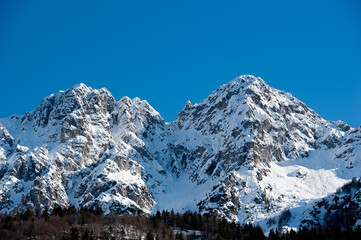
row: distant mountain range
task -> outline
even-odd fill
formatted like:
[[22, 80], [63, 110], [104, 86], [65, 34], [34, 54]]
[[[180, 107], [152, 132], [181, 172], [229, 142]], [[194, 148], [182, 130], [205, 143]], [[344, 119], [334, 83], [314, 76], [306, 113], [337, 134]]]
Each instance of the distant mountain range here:
[[23, 115], [0, 119], [0, 213], [21, 212], [29, 208], [37, 212], [50, 211], [56, 206], [101, 207], [105, 213], [134, 214], [139, 211], [147, 214], [164, 209], [182, 212], [189, 210], [216, 215], [235, 222], [259, 224], [266, 231], [272, 228], [290, 228], [323, 226], [333, 219], [352, 226], [361, 224], [360, 202], [361, 198], [359, 179], [361, 171], [361, 128], [352, 128], [342, 121], [326, 121], [311, 109], [288, 93], [271, 88], [260, 78], [248, 75], [242, 75], [213, 91], [203, 102], [192, 105], [189, 101], [173, 122], [165, 122], [157, 111], [152, 108], [146, 100], [124, 97], [117, 102], [109, 91], [104, 88], [97, 90], [82, 84], [46, 97], [36, 109]]

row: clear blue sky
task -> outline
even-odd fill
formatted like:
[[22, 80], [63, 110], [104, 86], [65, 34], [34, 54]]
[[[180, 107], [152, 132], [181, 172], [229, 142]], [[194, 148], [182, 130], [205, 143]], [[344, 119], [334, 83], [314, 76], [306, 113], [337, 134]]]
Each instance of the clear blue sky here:
[[173, 121], [188, 99], [193, 103], [200, 102], [219, 86], [242, 74], [252, 74], [261, 77], [271, 86], [291, 93], [328, 120], [342, 120], [357, 128], [361, 123], [361, 2], [356, 0], [250, 1], [74, 1], [20, 1], [2, 0], [0, 4], [0, 117], [7, 117], [13, 114], [23, 114], [36, 108], [44, 97], [82, 82], [94, 88], [106, 87], [117, 100], [124, 96], [145, 98], [168, 121]]

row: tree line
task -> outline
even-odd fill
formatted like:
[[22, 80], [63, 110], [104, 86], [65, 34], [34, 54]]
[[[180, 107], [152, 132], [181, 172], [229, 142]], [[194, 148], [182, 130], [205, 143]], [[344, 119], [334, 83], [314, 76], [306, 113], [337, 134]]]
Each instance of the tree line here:
[[135, 215], [125, 215], [121, 216], [114, 214], [105, 215], [100, 207], [92, 208], [83, 208], [77, 209], [71, 205], [66, 208], [56, 207], [50, 212], [46, 210], [41, 214], [34, 213], [29, 209], [21, 213], [13, 215], [9, 214], [0, 215], [0, 239], [48, 239], [71, 240], [82, 240], [145, 239], [149, 240], [168, 239], [208, 239], [223, 240], [221, 239], [260, 240], [295, 240], [305, 239], [309, 240], [358, 239], [361, 234], [361, 229], [342, 228], [335, 226], [316, 229], [300, 229], [297, 231], [292, 230], [287, 233], [283, 233], [272, 230], [267, 238], [259, 226], [255, 226], [251, 224], [242, 225], [220, 218], [206, 214], [200, 214], [196, 212], [175, 213], [174, 211], [158, 211], [152, 216], [142, 214], [140, 211]]

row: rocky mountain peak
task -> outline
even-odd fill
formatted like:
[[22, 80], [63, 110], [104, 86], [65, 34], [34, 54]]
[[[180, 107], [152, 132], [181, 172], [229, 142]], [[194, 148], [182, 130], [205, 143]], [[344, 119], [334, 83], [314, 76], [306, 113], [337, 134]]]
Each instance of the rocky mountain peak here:
[[132, 125], [131, 129], [135, 130], [136, 129], [139, 131], [143, 131], [149, 123], [164, 124], [164, 121], [160, 114], [145, 100], [142, 100], [137, 97], [131, 99], [128, 97], [124, 97], [118, 102], [117, 111], [117, 119], [114, 125], [119, 125], [124, 126], [128, 124], [128, 123]]
[[269, 85], [259, 77], [256, 77], [252, 75], [242, 75], [221, 86], [216, 90], [208, 97], [211, 102], [214, 101], [215, 96], [223, 98], [229, 99], [234, 95], [246, 94], [250, 94], [253, 92], [260, 94], [262, 92], [268, 92], [270, 89]]
[[74, 86], [67, 90], [76, 90], [74, 91], [81, 90], [90, 91], [94, 90], [92, 88], [87, 86], [86, 84], [82, 83], [77, 83], [79, 84], [75, 84]]
[[71, 118], [80, 117], [91, 116], [97, 114], [105, 115], [112, 112], [115, 108], [115, 100], [108, 90], [104, 88], [97, 90], [88, 87], [84, 84], [78, 84], [73, 87], [65, 91], [60, 91], [43, 99], [39, 107], [38, 107], [33, 111], [24, 115], [22, 121], [24, 125], [31, 122], [34, 129], [43, 128], [49, 125], [53, 126], [62, 124], [63, 120]]
[[232, 91], [230, 89], [234, 88], [249, 89], [255, 89], [257, 88], [261, 90], [264, 88], [269, 88], [269, 86], [264, 80], [259, 77], [256, 77], [252, 75], [240, 75], [226, 84], [225, 84], [218, 88], [221, 89], [228, 89], [228, 91]]
[[[203, 142], [194, 149], [187, 149], [188, 153], [194, 151], [198, 154], [202, 154], [200, 164], [189, 170], [190, 172], [201, 169], [205, 173], [213, 177], [221, 174], [227, 166], [239, 166], [245, 163], [255, 164], [259, 171], [258, 178], [260, 179], [267, 174], [270, 163], [276, 161], [283, 161], [307, 155], [309, 151], [319, 148], [321, 144], [329, 148], [336, 146], [340, 143], [339, 139], [343, 136], [343, 130], [348, 128], [340, 124], [334, 124], [326, 121], [300, 101], [290, 94], [270, 87], [260, 78], [248, 75], [241, 75], [228, 83], [221, 86], [210, 94], [203, 102], [184, 108], [174, 122], [184, 134], [190, 134], [195, 136], [196, 141]], [[209, 138], [209, 143], [205, 144], [198, 136]], [[191, 161], [183, 165], [192, 166]]]
[[193, 105], [188, 105], [180, 112], [179, 116], [175, 121], [179, 128], [190, 128], [190, 124], [197, 123], [196, 129], [204, 128], [204, 126], [231, 121], [234, 123], [247, 121], [250, 123], [263, 121], [274, 122], [275, 114], [279, 115], [284, 121], [290, 117], [293, 113], [297, 113], [312, 115], [316, 118], [320, 117], [313, 111], [308, 109], [306, 105], [295, 98], [290, 94], [272, 88], [265, 83], [261, 78], [248, 75], [241, 75], [228, 83], [221, 86], [210, 94], [203, 102]]

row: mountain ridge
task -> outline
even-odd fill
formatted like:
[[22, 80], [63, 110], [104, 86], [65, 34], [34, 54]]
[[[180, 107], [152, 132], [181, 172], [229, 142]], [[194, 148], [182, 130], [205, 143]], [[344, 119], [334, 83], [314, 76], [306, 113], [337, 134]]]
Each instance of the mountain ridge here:
[[278, 217], [285, 209], [296, 209], [290, 222], [285, 223], [287, 227], [298, 227], [303, 219], [302, 213], [315, 201], [331, 194], [354, 177], [358, 177], [361, 147], [358, 128], [352, 128], [342, 121], [326, 121], [306, 105], [289, 94], [270, 87], [262, 79], [249, 75], [242, 75], [213, 91], [203, 102], [192, 105], [189, 101], [173, 122], [165, 122], [159, 113], [144, 100], [123, 97], [117, 102], [106, 88], [97, 90], [82, 84], [46, 97], [36, 109], [21, 116], [14, 115], [5, 119], [0, 119], [0, 212], [20, 212], [28, 208], [38, 211], [50, 210], [55, 206], [73, 205], [91, 207], [100, 206], [106, 213], [133, 214], [137, 211], [148, 213], [163, 209], [173, 208], [177, 211], [196, 210], [202, 213], [209, 213], [242, 223], [254, 222], [266, 229], [278, 227], [269, 220]]

